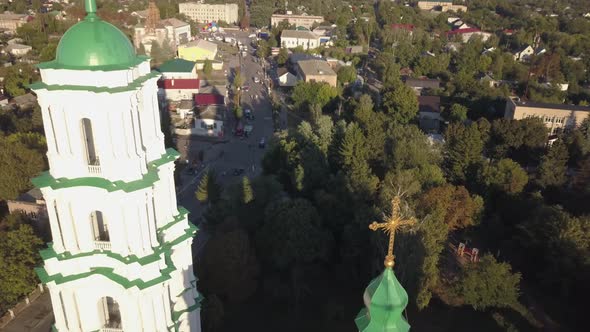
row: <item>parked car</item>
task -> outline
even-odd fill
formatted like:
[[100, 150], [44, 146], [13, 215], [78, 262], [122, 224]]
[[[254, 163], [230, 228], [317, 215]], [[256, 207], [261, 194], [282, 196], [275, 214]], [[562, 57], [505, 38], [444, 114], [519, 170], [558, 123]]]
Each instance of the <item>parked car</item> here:
[[244, 173], [245, 170], [242, 168], [235, 168], [233, 171], [233, 175], [236, 176], [238, 176]]
[[254, 79], [253, 77], [254, 83], [260, 83], [260, 79], [258, 77], [254, 77]]
[[262, 137], [259, 143], [259, 148], [263, 148], [261, 149], [265, 148], [265, 146], [266, 142], [265, 137]]
[[249, 87], [250, 89], [249, 85], [244, 85], [242, 88], [243, 91], [249, 91]]

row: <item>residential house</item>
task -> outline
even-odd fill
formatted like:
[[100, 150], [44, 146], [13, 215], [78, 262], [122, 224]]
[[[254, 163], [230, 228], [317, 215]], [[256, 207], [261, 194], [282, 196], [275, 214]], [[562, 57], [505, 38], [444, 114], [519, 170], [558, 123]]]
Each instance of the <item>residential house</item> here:
[[309, 31], [287, 30], [283, 30], [281, 34], [281, 46], [287, 48], [295, 48], [299, 46], [303, 47], [303, 50], [314, 49], [320, 46], [320, 41], [318, 36], [313, 33]]
[[348, 54], [356, 54], [363, 53], [363, 46], [359, 45], [354, 45], [356, 46], [350, 46], [345, 48], [345, 53]]
[[199, 107], [199, 111], [195, 115], [195, 125], [193, 130], [194, 134], [204, 136], [222, 137], [225, 135], [224, 130], [225, 110], [225, 106], [211, 105], [207, 105], [209, 106]]
[[463, 43], [465, 43], [469, 41], [473, 36], [477, 36], [481, 37], [482, 41], [486, 41], [490, 38], [492, 34], [487, 32], [482, 32], [480, 29], [476, 28], [468, 28], [466, 29], [458, 29], [447, 32], [446, 33], [447, 38], [451, 39], [451, 38], [455, 37], [460, 38]]
[[15, 14], [8, 11], [0, 14], [0, 30], [14, 34], [16, 32], [17, 28], [27, 23], [29, 16], [25, 14]]
[[284, 21], [287, 21], [290, 25], [301, 26], [306, 28], [311, 29], [314, 23], [321, 23], [324, 21], [324, 17], [320, 16], [302, 15], [292, 15], [288, 10], [287, 15], [275, 14], [271, 15], [271, 26], [275, 26]]
[[34, 94], [30, 93], [20, 96], [14, 97], [13, 100], [14, 105], [18, 107], [19, 109], [24, 110], [29, 110], [33, 108], [37, 105], [37, 98]]
[[168, 61], [162, 64], [157, 70], [162, 74], [162, 78], [169, 79], [197, 79], [198, 75], [196, 71], [196, 62], [176, 58]]
[[11, 54], [16, 57], [21, 57], [29, 53], [32, 49], [32, 46], [14, 43], [10, 44], [5, 47], [4, 51]]
[[279, 86], [284, 87], [292, 87], [296, 85], [298, 81], [297, 77], [290, 72], [285, 68], [279, 68], [277, 72]]
[[160, 97], [160, 101], [173, 101], [177, 102], [183, 100], [190, 99], [192, 100], [194, 95], [199, 93], [200, 84], [200, 80], [195, 78], [184, 79], [180, 78], [162, 78], [157, 82], [158, 88], [158, 96]]
[[178, 57], [185, 60], [194, 61], [215, 60], [218, 51], [217, 44], [201, 39], [199, 39], [179, 46], [178, 51]]
[[37, 223], [37, 226], [41, 226], [43, 227], [47, 226], [48, 218], [46, 204], [40, 189], [34, 188], [19, 196], [14, 200], [6, 200], [8, 208], [10, 214], [17, 213], [23, 213]]
[[535, 52], [532, 46], [528, 45], [518, 50], [517, 52], [513, 53], [514, 60], [517, 61], [525, 61], [529, 60], [531, 56], [533, 56]]
[[440, 132], [440, 123], [444, 121], [441, 115], [440, 102], [440, 96], [419, 96], [418, 99], [419, 107], [419, 111], [418, 115], [420, 128], [426, 132]]
[[306, 82], [314, 81], [319, 82], [327, 82], [330, 86], [337, 87], [337, 74], [330, 66], [326, 61], [320, 60], [306, 60], [297, 62], [297, 70], [298, 78]]
[[480, 82], [486, 83], [488, 86], [494, 88], [499, 87], [499, 86], [501, 82], [498, 80], [494, 79], [490, 73], [486, 74], [484, 74], [479, 78]]
[[422, 94], [423, 90], [428, 89], [434, 90], [439, 89], [440, 89], [440, 83], [439, 81], [435, 79], [421, 78], [406, 78], [404, 82], [405, 82], [405, 85], [413, 89], [418, 96]]
[[584, 119], [588, 118], [590, 114], [590, 107], [584, 106], [561, 104], [538, 103], [534, 102], [522, 101], [509, 98], [507, 101], [504, 117], [510, 119], [518, 120], [532, 117], [541, 119], [549, 130], [549, 135], [555, 135], [567, 130], [578, 127]]

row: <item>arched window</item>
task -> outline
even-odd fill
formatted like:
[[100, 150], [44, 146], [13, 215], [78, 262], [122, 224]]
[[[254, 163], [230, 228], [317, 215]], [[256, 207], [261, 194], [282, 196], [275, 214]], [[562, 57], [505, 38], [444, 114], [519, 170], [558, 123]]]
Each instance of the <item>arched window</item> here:
[[93, 130], [92, 125], [90, 119], [84, 117], [81, 121], [83, 139], [85, 147], [88, 165], [96, 166], [100, 165], [99, 159], [96, 152], [95, 139], [94, 141]]
[[99, 300], [98, 304], [99, 318], [102, 326], [102, 328], [117, 329], [122, 329], [121, 319], [121, 315], [119, 309], [119, 304], [111, 297], [104, 297]]
[[95, 241], [109, 242], [110, 241], [108, 225], [103, 216], [102, 212], [98, 211], [93, 211], [91, 214], [91, 220], [92, 224], [93, 236]]

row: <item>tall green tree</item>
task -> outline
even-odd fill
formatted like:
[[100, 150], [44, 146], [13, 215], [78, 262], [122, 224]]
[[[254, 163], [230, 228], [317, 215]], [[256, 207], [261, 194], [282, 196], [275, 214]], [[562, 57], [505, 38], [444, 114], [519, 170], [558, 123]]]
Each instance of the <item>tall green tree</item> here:
[[445, 133], [445, 147], [444, 158], [445, 168], [451, 180], [461, 182], [466, 180], [469, 171], [480, 163], [482, 159], [483, 143], [480, 133], [476, 125], [466, 125], [458, 123], [449, 125]]
[[517, 163], [510, 159], [502, 159], [490, 165], [486, 165], [482, 170], [480, 177], [481, 177], [481, 182], [489, 188], [511, 194], [520, 193], [528, 182], [528, 176], [525, 170]]
[[209, 205], [217, 203], [221, 197], [222, 187], [217, 181], [216, 174], [213, 170], [209, 170], [208, 172], [204, 174], [200, 181], [195, 194], [198, 201], [203, 203], [208, 201]]
[[384, 111], [393, 122], [400, 124], [406, 124], [415, 119], [418, 113], [418, 102], [417, 97], [411, 88], [398, 81], [392, 88], [386, 89], [383, 93], [383, 107]]
[[0, 137], [0, 199], [15, 199], [17, 196], [31, 187], [30, 179], [38, 174], [46, 168], [43, 154], [40, 151], [30, 148], [19, 142], [14, 141], [10, 141], [4, 138]]
[[330, 101], [338, 95], [336, 88], [332, 87], [328, 84], [324, 82], [314, 82], [316, 81], [306, 82], [300, 81], [294, 88], [291, 97], [296, 108], [304, 110], [309, 109], [309, 105], [318, 105], [322, 108], [326, 106]]
[[351, 83], [355, 81], [357, 76], [356, 73], [356, 69], [352, 66], [343, 66], [338, 70], [337, 77], [338, 81], [342, 83], [343, 84], [347, 84]]
[[556, 140], [548, 150], [546, 155], [543, 156], [538, 170], [538, 177], [537, 181], [540, 186], [545, 187], [553, 186], [556, 187], [563, 185], [567, 179], [566, 172], [567, 174], [568, 152], [566, 144], [561, 140]]
[[279, 53], [277, 57], [277, 63], [280, 65], [285, 65], [285, 64], [288, 60], [289, 56], [288, 54], [288, 50], [285, 48], [281, 47], [279, 51]]
[[206, 59], [203, 64], [203, 73], [204, 73], [206, 78], [209, 78], [213, 70], [212, 60]]
[[245, 175], [242, 179], [242, 201], [244, 204], [248, 204], [254, 200], [254, 196], [252, 188], [250, 181]]

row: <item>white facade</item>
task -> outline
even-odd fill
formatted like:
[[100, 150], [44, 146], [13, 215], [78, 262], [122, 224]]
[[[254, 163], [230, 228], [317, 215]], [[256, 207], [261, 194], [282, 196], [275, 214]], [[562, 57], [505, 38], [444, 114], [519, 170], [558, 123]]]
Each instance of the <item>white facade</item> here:
[[238, 14], [238, 4], [234, 3], [230, 4], [209, 4], [189, 2], [179, 3], [179, 13], [187, 16], [193, 21], [204, 23], [223, 21], [230, 24], [238, 23], [239, 19]]
[[284, 30], [281, 34], [281, 46], [285, 48], [295, 48], [299, 46], [303, 47], [303, 50], [314, 49], [320, 46], [320, 41], [318, 36], [311, 32], [307, 31]]
[[288, 87], [292, 87], [296, 85], [298, 81], [298, 78], [294, 75], [289, 72], [286, 72], [278, 77], [280, 87], [281, 86]]
[[132, 68], [112, 71], [40, 69], [42, 82], [32, 86], [41, 107], [48, 148], [49, 173], [32, 180], [42, 191], [47, 207], [53, 242], [50, 248], [42, 252], [44, 266], [38, 270], [39, 277], [49, 287], [57, 331], [91, 331], [114, 332], [121, 331], [167, 331], [176, 324], [179, 331], [200, 331], [200, 301], [192, 264], [191, 243], [196, 227], [188, 223], [186, 210], [177, 207], [173, 176], [176, 151], [164, 149], [164, 136], [161, 132], [156, 83], [160, 75], [151, 73], [149, 59]]
[[534, 50], [530, 45], [517, 52], [513, 55], [515, 61], [524, 61], [529, 59], [534, 53]]

